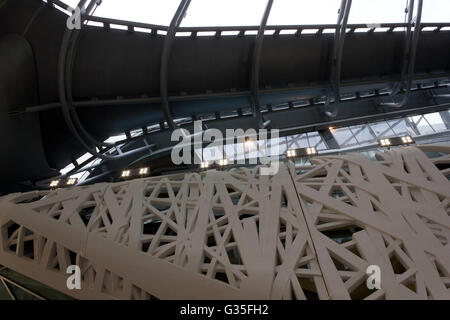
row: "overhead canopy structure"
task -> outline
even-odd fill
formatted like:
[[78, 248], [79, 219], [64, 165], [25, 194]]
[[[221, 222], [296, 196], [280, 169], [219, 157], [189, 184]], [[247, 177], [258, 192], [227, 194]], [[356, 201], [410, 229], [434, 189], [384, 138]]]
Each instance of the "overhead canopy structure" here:
[[[83, 130], [96, 140], [103, 141], [114, 135], [126, 133], [127, 144], [116, 155], [138, 148], [136, 153], [116, 161], [105, 161], [103, 170], [120, 167], [146, 155], [152, 156], [174, 144], [169, 140], [173, 125], [192, 129], [192, 120], [203, 119], [207, 127], [223, 130], [227, 128], [260, 128], [262, 123], [271, 128], [280, 129], [281, 135], [326, 130], [330, 127], [354, 125], [370, 121], [447, 110], [449, 106], [450, 42], [450, 23], [423, 22], [391, 23], [376, 25], [350, 24], [342, 17], [337, 24], [318, 25], [275, 25], [216, 27], [186, 27], [179, 23], [189, 1], [183, 1], [169, 26], [124, 21], [85, 15], [84, 19], [97, 26], [83, 24], [81, 30], [68, 34], [66, 24], [68, 16], [59, 9], [66, 7], [61, 1], [3, 0], [0, 4], [0, 121], [5, 153], [0, 160], [2, 175], [1, 188], [4, 192], [32, 187], [35, 181], [51, 176], [86, 152], [86, 147], [68, 130], [67, 118], [63, 117], [64, 102], [61, 98], [62, 89], [68, 105], [73, 106]], [[406, 40], [408, 26], [418, 39], [416, 48]], [[403, 64], [411, 62], [411, 55], [404, 52], [414, 52], [411, 73], [404, 72]], [[129, 131], [142, 128], [143, 137], [132, 139]], [[393, 108], [407, 95], [407, 102], [399, 108]], [[342, 50], [341, 59], [334, 55], [336, 47]], [[67, 53], [66, 64], [61, 66], [61, 55]], [[336, 30], [340, 30], [345, 39], [338, 38]], [[410, 92], [404, 83], [411, 80]], [[99, 154], [109, 149], [99, 148]], [[254, 50], [261, 47], [259, 55]], [[255, 79], [255, 67], [259, 74]]]

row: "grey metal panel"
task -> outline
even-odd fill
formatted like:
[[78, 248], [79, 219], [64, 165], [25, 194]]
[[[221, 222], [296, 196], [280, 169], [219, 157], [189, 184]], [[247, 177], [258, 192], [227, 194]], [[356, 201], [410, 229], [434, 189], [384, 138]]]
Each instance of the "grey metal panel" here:
[[[38, 114], [15, 115], [14, 112], [30, 104], [36, 103], [38, 97], [35, 79], [36, 75], [34, 65], [32, 49], [27, 41], [19, 35], [11, 35], [0, 38], [0, 138], [2, 142], [0, 157], [0, 187], [0, 191], [14, 190], [19, 182], [33, 179], [42, 178], [53, 173], [48, 166], [43, 151], [39, 118]], [[31, 159], [34, 165], [29, 165]]]

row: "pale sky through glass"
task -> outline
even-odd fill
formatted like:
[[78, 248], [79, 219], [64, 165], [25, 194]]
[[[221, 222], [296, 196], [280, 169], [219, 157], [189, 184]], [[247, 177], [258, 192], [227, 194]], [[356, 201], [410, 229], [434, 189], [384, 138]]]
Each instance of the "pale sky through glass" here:
[[[225, 26], [258, 25], [263, 14], [266, 4], [266, 0], [192, 0], [186, 16], [181, 26]], [[336, 23], [340, 0], [274, 0], [274, 2], [268, 23], [270, 25], [330, 24]], [[95, 15], [105, 17], [147, 23], [165, 25], [169, 24], [180, 0], [103, 0], [101, 5], [97, 8]], [[408, 0], [353, 0], [348, 23], [393, 23], [404, 22], [405, 16], [404, 9]], [[450, 0], [424, 0], [422, 22], [450, 22]], [[72, 7], [77, 5], [78, 0], [64, 0]]]

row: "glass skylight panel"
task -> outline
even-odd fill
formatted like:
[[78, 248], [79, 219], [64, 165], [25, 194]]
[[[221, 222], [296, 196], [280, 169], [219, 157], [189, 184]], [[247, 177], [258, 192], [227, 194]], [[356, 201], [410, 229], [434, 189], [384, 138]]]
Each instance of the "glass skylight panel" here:
[[126, 139], [126, 135], [125, 134], [121, 134], [119, 135], [113, 136], [109, 138], [106, 141], [105, 139], [105, 143], [114, 143], [118, 141], [124, 140]]
[[441, 117], [444, 123], [448, 125], [446, 126], [450, 126], [450, 110], [446, 110], [448, 111], [442, 111], [442, 117]]
[[341, 148], [350, 147], [358, 144], [357, 140], [356, 140], [351, 131], [349, 128], [338, 128], [332, 130], [333, 135], [336, 140]]
[[395, 134], [390, 127], [386, 121], [381, 121], [379, 122], [370, 124], [370, 126], [372, 130], [378, 138], [382, 138], [395, 136]]
[[259, 25], [265, 9], [266, 1], [258, 0], [192, 0], [186, 15], [181, 24], [181, 27], [204, 26], [238, 26]]
[[[187, 27], [208, 26], [232, 26], [259, 25], [268, 1], [262, 0], [192, 0], [181, 26]], [[268, 25], [301, 25], [324, 24], [335, 24], [337, 20], [337, 15], [341, 0], [275, 0], [268, 21]], [[103, 0], [101, 5], [96, 10], [94, 15], [108, 18], [168, 26], [181, 0]], [[371, 25], [381, 23], [402, 23], [406, 20], [405, 8], [407, 4], [407, 0], [353, 0], [348, 21], [349, 24], [366, 24]], [[422, 22], [450, 22], [450, 0], [425, 0], [423, 4]], [[64, 0], [62, 1], [73, 8], [77, 6], [80, 0]], [[282, 31], [282, 33], [289, 33], [289, 31]], [[415, 12], [418, 6], [416, 1]]]
[[421, 135], [433, 133], [435, 132], [428, 122], [424, 116], [412, 116], [414, 117], [409, 117], [410, 121], [412, 121], [415, 125], [417, 129]]
[[143, 134], [143, 130], [141, 129], [138, 129], [130, 131], [130, 133], [131, 137], [135, 137], [139, 136]]
[[258, 141], [252, 141], [250, 142], [244, 143], [244, 146], [247, 159], [259, 158], [258, 157], [259, 154], [258, 149]]
[[328, 149], [328, 148], [324, 141], [323, 142], [323, 138], [320, 142], [320, 143], [317, 144], [315, 148], [317, 149], [315, 150], [324, 150]]
[[68, 173], [70, 171], [74, 169], [76, 167], [71, 163], [64, 168], [60, 170], [60, 173], [64, 175]]
[[414, 133], [412, 129], [408, 126], [405, 119], [396, 119], [394, 120], [388, 120], [387, 122], [394, 132], [396, 136], [409, 135], [414, 135]]
[[[268, 21], [268, 25], [305, 25], [328, 24], [335, 24], [337, 20], [337, 14], [341, 0], [278, 0], [273, 3], [272, 9]], [[267, 1], [260, 1], [265, 4]]]
[[424, 115], [424, 116], [427, 121], [433, 128], [436, 132], [446, 130], [446, 125], [445, 125], [439, 112], [434, 112], [436, 113], [432, 113]]
[[322, 138], [318, 132], [309, 132], [307, 134], [309, 145], [308, 147], [315, 147], [317, 151], [318, 150], [323, 150], [327, 149], [327, 148]]
[[[73, 174], [69, 176], [72, 178], [77, 178], [79, 182], [81, 182], [86, 179], [89, 175], [89, 171], [83, 171], [76, 174]], [[78, 164], [80, 164], [89, 159], [89, 158], [93, 156], [89, 153], [85, 153], [80, 157], [76, 160]], [[71, 163], [59, 171], [61, 172], [60, 173], [64, 175], [66, 174], [75, 168], [74, 164]], [[96, 163], [100, 163], [101, 159], [95, 159], [83, 167], [84, 168], [85, 168]]]
[[[350, 24], [366, 24], [389, 23], [401, 23], [405, 22], [405, 16], [406, 0], [353, 0], [350, 11], [348, 22]], [[417, 4], [415, 6], [417, 9]]]
[[280, 137], [276, 138], [272, 138], [268, 140], [268, 145], [270, 150], [270, 154], [271, 156], [275, 156], [280, 154], [284, 154], [286, 152], [287, 148], [287, 138], [285, 137]]
[[277, 137], [279, 138], [274, 138], [268, 139], [267, 143], [268, 147], [268, 155], [273, 156], [279, 155], [280, 154], [284, 154], [286, 151], [286, 137]]
[[78, 4], [80, 0], [64, 0], [63, 2], [72, 8], [75, 8]]
[[124, 1], [114, 0], [103, 0], [101, 5], [95, 11], [94, 16], [97, 16], [109, 18], [145, 23], [161, 25], [169, 25], [180, 2], [180, 0], [128, 0]]
[[231, 160], [229, 161], [234, 161], [236, 157], [236, 145], [234, 144], [224, 144], [223, 149], [224, 147], [225, 158]]
[[296, 135], [288, 136], [287, 139], [287, 148], [290, 149], [294, 149], [310, 147], [308, 141], [307, 134], [298, 134]]
[[371, 143], [375, 141], [377, 139], [372, 134], [368, 126], [366, 125], [356, 125], [358, 126], [353, 126], [352, 125], [351, 130], [357, 140], [359, 144]]
[[219, 147], [215, 146], [213, 147], [208, 147], [203, 149], [203, 160], [206, 161], [213, 161], [223, 159], [223, 153], [221, 149]]
[[423, 4], [422, 18], [422, 22], [426, 23], [427, 22], [450, 22], [450, 0], [425, 0]]
[[270, 156], [271, 152], [271, 150], [268, 145], [268, 140], [264, 141], [265, 140], [258, 140], [257, 143], [258, 151], [257, 149], [257, 154], [259, 158], [261, 158]]
[[80, 164], [86, 161], [91, 157], [93, 156], [89, 153], [86, 153], [84, 154], [76, 160], [78, 164]]
[[235, 149], [234, 159], [238, 161], [245, 160], [246, 158], [245, 147], [244, 143], [238, 143], [233, 145], [235, 146], [234, 151]]

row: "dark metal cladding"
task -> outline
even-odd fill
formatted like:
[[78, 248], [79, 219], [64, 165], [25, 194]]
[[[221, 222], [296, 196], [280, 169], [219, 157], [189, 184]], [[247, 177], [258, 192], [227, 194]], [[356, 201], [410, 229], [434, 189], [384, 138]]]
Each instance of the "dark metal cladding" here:
[[[330, 63], [333, 52], [334, 34], [323, 32], [324, 29], [335, 29], [336, 25], [302, 26], [300, 21], [298, 26], [266, 26], [265, 30], [273, 30], [274, 34], [260, 37], [264, 44], [260, 52], [258, 86], [252, 86], [252, 66], [254, 59], [255, 35], [245, 35], [246, 30], [256, 31], [260, 27], [178, 28], [173, 32], [191, 32], [190, 36], [173, 36], [165, 77], [160, 77], [166, 36], [156, 31], [169, 31], [168, 27], [93, 17], [89, 19], [104, 23], [104, 28], [84, 25], [80, 33], [72, 67], [71, 92], [74, 107], [85, 130], [98, 140], [134, 129], [160, 124], [162, 129], [148, 135], [148, 143], [154, 145], [153, 153], [171, 146], [170, 131], [164, 124], [170, 114], [175, 123], [180, 117], [196, 118], [203, 114], [214, 115], [207, 123], [209, 128], [247, 128], [259, 126], [253, 116], [241, 110], [251, 110], [253, 96], [257, 93], [258, 105], [262, 107], [305, 100], [305, 106], [288, 108], [283, 110], [261, 109], [265, 122], [270, 121], [270, 127], [280, 129], [282, 135], [315, 130], [325, 130], [329, 125], [342, 126], [380, 119], [445, 110], [449, 105], [449, 88], [441, 84], [450, 76], [450, 31], [440, 30], [450, 25], [422, 23], [411, 80], [413, 86], [422, 85], [418, 90], [410, 91], [407, 104], [394, 110], [381, 104], [385, 102], [400, 101], [405, 93], [401, 90], [388, 101], [379, 92], [396, 86], [402, 79], [402, 67], [405, 49], [405, 24], [381, 24], [390, 30], [379, 32], [358, 32], [364, 25], [349, 25], [342, 51], [339, 91], [341, 95], [355, 95], [354, 99], [341, 101], [338, 114], [333, 118], [324, 113], [321, 107], [330, 87]], [[68, 17], [51, 5], [39, 0], [0, 0], [0, 74], [1, 120], [0, 135], [14, 146], [9, 157], [1, 156], [0, 165], [5, 183], [33, 180], [38, 175], [52, 176], [50, 168], [62, 168], [84, 153], [85, 149], [70, 133], [63, 119], [58, 91], [58, 58]], [[36, 163], [36, 172], [18, 160], [16, 169], [10, 170], [10, 159], [23, 159], [24, 154]], [[127, 161], [107, 164], [108, 168], [114, 168], [139, 158], [148, 151], [143, 151]], [[111, 23], [126, 24], [129, 30], [117, 30], [109, 27]], [[236, 111], [238, 116], [231, 118], [221, 118], [221, 113]], [[221, 32], [230, 30], [239, 31], [237, 36], [221, 36]], [[360, 98], [359, 92], [375, 92], [370, 97]], [[213, 31], [216, 36], [200, 36], [201, 31]], [[298, 30], [295, 34], [279, 34], [284, 29]], [[10, 63], [22, 57], [20, 68]], [[8, 84], [22, 83], [11, 92]], [[149, 32], [136, 32], [135, 27], [147, 28]], [[16, 34], [21, 40], [11, 42], [11, 34]], [[315, 29], [315, 33], [301, 33], [306, 29]], [[143, 147], [137, 141], [133, 147]], [[422, 31], [433, 27], [436, 31]]]

